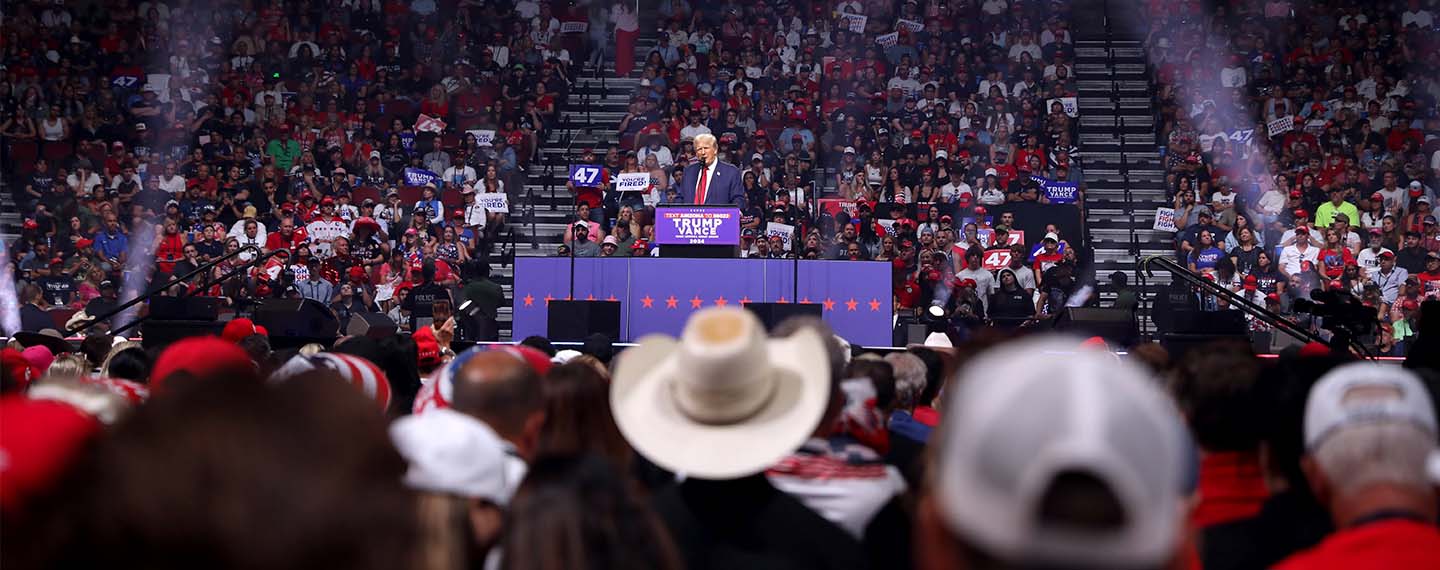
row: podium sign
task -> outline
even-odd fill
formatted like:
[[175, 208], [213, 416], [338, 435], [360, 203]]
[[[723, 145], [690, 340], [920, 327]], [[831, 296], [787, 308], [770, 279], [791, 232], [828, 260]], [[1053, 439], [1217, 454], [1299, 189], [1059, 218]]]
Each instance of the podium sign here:
[[740, 210], [735, 207], [676, 206], [676, 207], [659, 207], [656, 212], [655, 231], [655, 243], [661, 245], [696, 245], [737, 246], [740, 241]]

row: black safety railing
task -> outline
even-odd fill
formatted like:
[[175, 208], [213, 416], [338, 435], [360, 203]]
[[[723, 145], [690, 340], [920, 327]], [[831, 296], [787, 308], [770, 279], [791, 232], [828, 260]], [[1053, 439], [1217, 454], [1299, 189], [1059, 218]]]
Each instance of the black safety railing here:
[[1265, 323], [1274, 329], [1304, 342], [1317, 342], [1331, 346], [1338, 351], [1354, 353], [1363, 356], [1370, 356], [1369, 351], [1361, 344], [1352, 338], [1347, 346], [1333, 346], [1331, 340], [1323, 337], [1262, 306], [1254, 303], [1212, 280], [1203, 277], [1169, 258], [1162, 256], [1149, 256], [1138, 261], [1137, 268], [1137, 279], [1142, 283], [1147, 283], [1156, 268], [1170, 272], [1172, 284], [1177, 280], [1183, 281], [1206, 294], [1225, 299], [1231, 306]]
[[[265, 254], [258, 246], [248, 245], [195, 267], [195, 269], [183, 275], [174, 277], [164, 283], [152, 287], [132, 299], [121, 304], [103, 315], [96, 315], [91, 319], [65, 331], [67, 335], [76, 335], [101, 323], [106, 322], [121, 314], [130, 308], [147, 301], [156, 295], [178, 285], [182, 285], [192, 278], [205, 272], [223, 262], [247, 252], [252, 253], [256, 259], [246, 263], [244, 267], [252, 266], [257, 262], [267, 258], [275, 253]], [[134, 322], [122, 327], [128, 329]]]

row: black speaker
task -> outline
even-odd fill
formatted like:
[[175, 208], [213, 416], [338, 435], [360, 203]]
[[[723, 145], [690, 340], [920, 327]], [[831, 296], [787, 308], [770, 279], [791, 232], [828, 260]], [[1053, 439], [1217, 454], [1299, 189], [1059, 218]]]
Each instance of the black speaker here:
[[1238, 310], [1227, 310], [1209, 311], [1184, 309], [1174, 311], [1172, 317], [1173, 327], [1171, 332], [1183, 334], [1191, 334], [1233, 336], [1245, 336], [1248, 332], [1248, 324], [1245, 314]]
[[1115, 345], [1127, 347], [1133, 345], [1138, 340], [1138, 331], [1133, 312], [1127, 309], [1082, 307], [1068, 307], [1056, 319], [1054, 326], [1057, 330], [1067, 331], [1087, 336], [1099, 336]]
[[345, 333], [350, 336], [364, 336], [377, 339], [381, 339], [396, 334], [398, 326], [392, 319], [381, 313], [368, 312], [364, 313], [352, 313], [348, 322]]
[[334, 312], [324, 305], [316, 301], [308, 299], [267, 299], [257, 306], [252, 319], [255, 324], [266, 328], [272, 345], [276, 347], [291, 347], [313, 342], [328, 344], [334, 341], [339, 335], [339, 321]]
[[744, 307], [757, 316], [764, 325], [767, 332], [772, 332], [776, 326], [787, 319], [796, 316], [812, 316], [820, 319], [823, 314], [823, 305], [816, 303], [748, 303]]
[[183, 297], [158, 296], [150, 298], [148, 314], [150, 319], [169, 321], [181, 320], [196, 321], [214, 321], [218, 319], [220, 301], [219, 297]]
[[179, 320], [163, 321], [152, 319], [147, 319], [140, 324], [141, 342], [143, 347], [147, 349], [166, 346], [182, 339], [197, 336], [220, 336], [225, 323], [210, 321], [195, 321]]
[[548, 302], [547, 337], [553, 341], [583, 341], [587, 336], [598, 333], [606, 336], [613, 341], [620, 341], [621, 325], [621, 301], [565, 301], [556, 300]]

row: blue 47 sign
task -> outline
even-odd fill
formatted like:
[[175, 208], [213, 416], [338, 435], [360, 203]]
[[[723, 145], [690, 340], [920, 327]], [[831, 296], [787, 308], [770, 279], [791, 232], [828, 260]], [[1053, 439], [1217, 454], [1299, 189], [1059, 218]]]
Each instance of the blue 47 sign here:
[[600, 165], [580, 164], [572, 164], [569, 168], [569, 180], [577, 187], [591, 188], [600, 186], [603, 169]]

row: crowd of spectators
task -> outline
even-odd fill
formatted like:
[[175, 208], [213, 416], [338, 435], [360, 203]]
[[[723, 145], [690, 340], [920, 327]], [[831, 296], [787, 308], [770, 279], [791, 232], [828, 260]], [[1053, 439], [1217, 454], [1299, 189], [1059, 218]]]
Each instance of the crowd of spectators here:
[[[742, 256], [760, 258], [879, 260], [893, 263], [895, 293], [903, 315], [938, 303], [953, 315], [962, 309], [947, 292], [965, 282], [955, 275], [970, 270], [987, 274], [967, 285], [980, 301], [976, 318], [984, 320], [993, 295], [1011, 295], [1001, 284], [1017, 280], [1029, 301], [1013, 305], [1006, 319], [1051, 315], [1056, 305], [1043, 299], [1053, 265], [1074, 262], [1072, 243], [1084, 246], [1082, 235], [1062, 235], [1046, 222], [1078, 218], [1084, 190], [1076, 134], [1073, 48], [1066, 3], [1049, 2], [844, 1], [839, 3], [741, 4], [665, 3], [656, 45], [638, 64], [641, 81], [618, 124], [619, 146], [582, 149], [571, 163], [603, 169], [603, 176], [573, 178], [566, 184], [577, 200], [577, 216], [566, 229], [564, 255], [654, 255], [654, 205], [678, 202], [682, 170], [695, 159], [695, 136], [708, 133], [718, 139], [718, 159], [741, 168], [746, 199], [742, 213]], [[1024, 239], [1007, 239], [1017, 220], [1000, 218], [1006, 204], [1051, 205], [1027, 210]], [[614, 184], [621, 173], [649, 173], [650, 187], [621, 193]], [[1046, 192], [1054, 182], [1074, 190], [1066, 195]], [[982, 269], [971, 255], [997, 260]], [[1066, 296], [1074, 289], [1066, 283], [1051, 300]], [[1011, 265], [1014, 280], [995, 274]], [[1006, 250], [999, 256], [983, 255], [994, 248]]]
[[[1405, 355], [1417, 332], [1421, 301], [1440, 297], [1440, 228], [1432, 211], [1440, 178], [1440, 71], [1433, 56], [1440, 48], [1434, 2], [1232, 2], [1207, 15], [1195, 3], [1149, 3], [1146, 46], [1157, 77], [1166, 178], [1175, 215], [1177, 258], [1254, 302], [1317, 329], [1325, 323], [1294, 311], [1299, 300], [1311, 300], [1315, 290], [1345, 292], [1362, 302], [1379, 324], [1363, 341], [1379, 354]], [[1205, 302], [1206, 308], [1224, 308], [1224, 299]]]
[[22, 336], [0, 351], [0, 518], [7, 528], [0, 557], [7, 568], [153, 567], [314, 568], [316, 561], [353, 568], [647, 570], [758, 568], [832, 569], [1067, 568], [1440, 568], [1436, 485], [1435, 350], [1401, 365], [1351, 360], [1318, 343], [1260, 359], [1243, 343], [1203, 345], [1173, 356], [1154, 343], [1117, 357], [1099, 341], [1038, 334], [1013, 339], [991, 334], [961, 342], [940, 333], [911, 348], [879, 354], [845, 344], [818, 319], [791, 319], [768, 336], [757, 316], [734, 306], [693, 313], [679, 339], [653, 335], [620, 352], [602, 337], [559, 352], [544, 337], [450, 352], [429, 326], [413, 334], [342, 338], [329, 347], [271, 350], [266, 334], [244, 319], [232, 320], [221, 337], [197, 337], [150, 349], [96, 332], [77, 346], [47, 335]]
[[0, 78], [0, 143], [4, 146], [5, 182], [23, 216], [20, 239], [6, 245], [24, 302], [76, 311], [153, 269], [129, 256], [154, 257], [158, 263], [147, 282], [156, 283], [248, 245], [285, 254], [217, 285], [213, 279], [255, 256], [249, 251], [171, 291], [221, 296], [238, 311], [254, 298], [290, 295], [394, 314], [425, 266], [434, 265], [438, 281], [456, 284], [467, 261], [486, 262], [498, 249], [509, 205], [522, 201], [525, 173], [567, 97], [575, 66], [590, 49], [582, 34], [561, 25], [589, 20], [589, 5], [540, 2], [368, 1], [71, 2], [40, 0], [9, 4], [0, 31], [4, 59]]

